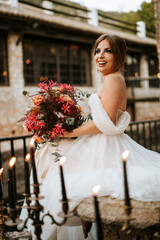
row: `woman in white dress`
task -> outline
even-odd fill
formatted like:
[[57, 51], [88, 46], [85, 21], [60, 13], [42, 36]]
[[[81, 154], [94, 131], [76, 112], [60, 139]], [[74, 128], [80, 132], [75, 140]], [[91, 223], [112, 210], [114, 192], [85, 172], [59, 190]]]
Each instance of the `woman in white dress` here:
[[[126, 109], [127, 97], [125, 81], [123, 75], [123, 68], [126, 52], [126, 44], [124, 40], [117, 35], [101, 35], [95, 43], [95, 56], [94, 56], [98, 71], [102, 74], [102, 89], [96, 94], [92, 94], [89, 99], [88, 103], [93, 120], [86, 123], [71, 132], [66, 132], [59, 144], [59, 148], [66, 159], [64, 166], [65, 181], [68, 199], [71, 199], [70, 204], [70, 210], [73, 210], [82, 199], [92, 196], [92, 188], [97, 184], [101, 184], [102, 187], [99, 193], [100, 196], [110, 195], [119, 199], [124, 199], [123, 178], [123, 174], [121, 154], [127, 149], [131, 152], [127, 160], [128, 172], [128, 177], [130, 193], [130, 197], [142, 201], [155, 201], [160, 200], [160, 154], [146, 149], [134, 141], [127, 135], [124, 132], [130, 121], [130, 116]], [[39, 182], [42, 182], [41, 193], [45, 197], [42, 203], [45, 212], [49, 211], [56, 217], [61, 210], [61, 204], [59, 201], [61, 198], [61, 189], [59, 171], [59, 164], [55, 162], [52, 154], [54, 150], [50, 143], [45, 143], [36, 153], [36, 162]], [[75, 226], [80, 224], [79, 220], [71, 218], [68, 224], [74, 226], [72, 227], [64, 227], [60, 228], [50, 224], [50, 220], [46, 218], [43, 228], [42, 240], [80, 240], [84, 239], [81, 227], [74, 227]], [[92, 227], [87, 239], [95, 239], [94, 228]], [[22, 219], [26, 215], [22, 210]], [[58, 216], [56, 219], [61, 220]], [[78, 137], [75, 139], [71, 138]]]

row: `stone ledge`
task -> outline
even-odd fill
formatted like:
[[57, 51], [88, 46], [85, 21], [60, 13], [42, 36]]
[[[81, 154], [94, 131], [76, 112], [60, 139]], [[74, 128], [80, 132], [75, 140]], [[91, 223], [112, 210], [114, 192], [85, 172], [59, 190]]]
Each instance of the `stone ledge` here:
[[[120, 230], [126, 221], [126, 216], [124, 210], [124, 201], [113, 198], [109, 196], [105, 197], [99, 197], [99, 206], [104, 234], [104, 239], [107, 240], [130, 240], [130, 239], [134, 240], [138, 239], [149, 240], [158, 239], [154, 237], [154, 233], [160, 230], [159, 224], [160, 222], [160, 202], [144, 202], [133, 200], [131, 201], [132, 205], [132, 210], [130, 226], [132, 231], [128, 236], [127, 233]], [[94, 222], [94, 206], [92, 198], [87, 198], [80, 203], [76, 209], [76, 214], [82, 219], [90, 222]]]

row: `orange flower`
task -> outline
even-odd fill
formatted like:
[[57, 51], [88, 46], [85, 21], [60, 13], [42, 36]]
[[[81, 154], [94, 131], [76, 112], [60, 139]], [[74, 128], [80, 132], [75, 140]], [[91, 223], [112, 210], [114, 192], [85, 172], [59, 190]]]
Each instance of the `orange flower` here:
[[39, 106], [44, 100], [42, 96], [41, 95], [38, 95], [34, 96], [34, 98], [32, 100], [35, 106]]
[[40, 110], [38, 108], [34, 107], [31, 109], [31, 112], [35, 114], [35, 115], [39, 114]]
[[32, 137], [36, 143], [40, 143], [45, 141], [44, 140], [41, 136], [39, 136], [36, 134]]
[[78, 107], [78, 108], [81, 113], [83, 110], [81, 106]]

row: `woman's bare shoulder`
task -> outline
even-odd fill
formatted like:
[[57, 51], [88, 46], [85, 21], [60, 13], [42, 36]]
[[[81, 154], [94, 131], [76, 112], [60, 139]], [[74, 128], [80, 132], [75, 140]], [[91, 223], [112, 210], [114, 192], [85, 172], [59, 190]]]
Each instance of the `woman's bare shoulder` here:
[[104, 85], [109, 85], [111, 88], [112, 86], [115, 87], [113, 86], [120, 88], [124, 87], [125, 83], [124, 76], [123, 78], [122, 74], [118, 73], [111, 73], [113, 74], [106, 75], [104, 78]]

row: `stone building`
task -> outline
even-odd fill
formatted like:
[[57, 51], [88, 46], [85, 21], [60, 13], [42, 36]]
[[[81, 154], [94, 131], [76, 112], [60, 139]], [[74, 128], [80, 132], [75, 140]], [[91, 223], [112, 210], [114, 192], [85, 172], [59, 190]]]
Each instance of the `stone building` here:
[[156, 119], [160, 118], [160, 104], [159, 100], [160, 94], [159, 83], [158, 64], [156, 48], [156, 40], [152, 38], [146, 37], [142, 23], [139, 24], [140, 31], [135, 35], [136, 29], [125, 27], [120, 21], [116, 24], [111, 23], [114, 19], [107, 17], [104, 12], [94, 9], [88, 9], [78, 4], [62, 0], [60, 1], [45, 1], [39, 0], [35, 1], [25, 0], [0, 0], [0, 110], [0, 124], [1, 136], [5, 136], [20, 135], [25, 133], [23, 127], [16, 122], [23, 116], [28, 105], [28, 103], [22, 93], [23, 89], [32, 92], [36, 92], [38, 83], [49, 78], [59, 81], [69, 83], [74, 86], [84, 88], [91, 92], [96, 92], [101, 82], [100, 76], [97, 72], [93, 60], [93, 55], [92, 46], [97, 37], [104, 33], [118, 34], [126, 40], [128, 48], [125, 69], [125, 74], [128, 91], [128, 110], [131, 114], [133, 120], [139, 120]]

